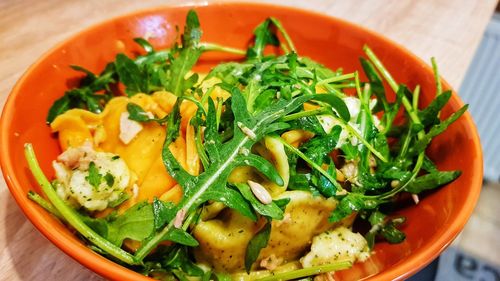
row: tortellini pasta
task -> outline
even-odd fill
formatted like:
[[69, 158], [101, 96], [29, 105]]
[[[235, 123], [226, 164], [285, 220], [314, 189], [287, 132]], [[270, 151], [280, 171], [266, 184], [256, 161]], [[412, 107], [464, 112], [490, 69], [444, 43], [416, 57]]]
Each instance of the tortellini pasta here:
[[[290, 202], [286, 207], [284, 219], [280, 221], [272, 220], [271, 233], [268, 246], [261, 251], [258, 261], [274, 255], [284, 263], [295, 260], [303, 255], [310, 245], [313, 237], [335, 226], [328, 222], [328, 216], [338, 203], [333, 199], [326, 199], [320, 196], [314, 197], [310, 192], [302, 191], [286, 191], [276, 198], [290, 198]], [[213, 219], [201, 222], [194, 228], [194, 236], [201, 243], [195, 254], [199, 261], [208, 263], [214, 266], [216, 270], [228, 272], [236, 272], [244, 268], [244, 259], [246, 247], [242, 246], [247, 244], [264, 223], [260, 221], [255, 223], [232, 210], [226, 209]]]

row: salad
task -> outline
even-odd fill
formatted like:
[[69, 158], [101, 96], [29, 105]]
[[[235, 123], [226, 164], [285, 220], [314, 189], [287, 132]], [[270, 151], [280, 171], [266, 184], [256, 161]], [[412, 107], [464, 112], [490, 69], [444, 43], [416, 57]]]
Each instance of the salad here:
[[[436, 63], [432, 60], [436, 81], [436, 97], [426, 108], [419, 108], [419, 85], [414, 90], [397, 83], [369, 47], [363, 47], [367, 58], [360, 58], [361, 68], [367, 78], [364, 82], [359, 72], [344, 73], [342, 69], [332, 70], [313, 60], [299, 55], [289, 35], [277, 19], [269, 18], [255, 28], [253, 40], [246, 51], [201, 41], [202, 33], [196, 12], [192, 9], [187, 15], [182, 39], [169, 49], [157, 50], [144, 38], [134, 39], [145, 51], [135, 58], [121, 53], [97, 75], [79, 66], [71, 66], [85, 75], [78, 88], [70, 89], [48, 111], [47, 123], [58, 137], [62, 153], [52, 162], [56, 177], [50, 182], [40, 170], [32, 144], [25, 144], [25, 155], [31, 171], [42, 188], [43, 196], [31, 190], [27, 196], [76, 232], [92, 250], [135, 271], [159, 280], [285, 280], [300, 279], [331, 280], [333, 272], [344, 269], [369, 258], [376, 242], [401, 243], [406, 236], [399, 228], [406, 218], [387, 214], [394, 204], [420, 202], [419, 194], [451, 182], [460, 175], [460, 171], [440, 171], [425, 152], [432, 139], [443, 132], [466, 111], [467, 105], [441, 121], [440, 112], [451, 97], [451, 91], [443, 91]], [[195, 73], [193, 68], [202, 54], [211, 51], [226, 52], [241, 55], [241, 61], [221, 62], [207, 73]], [[268, 46], [280, 47], [277, 54], [269, 52]], [[394, 91], [395, 98], [388, 98], [386, 92]]]

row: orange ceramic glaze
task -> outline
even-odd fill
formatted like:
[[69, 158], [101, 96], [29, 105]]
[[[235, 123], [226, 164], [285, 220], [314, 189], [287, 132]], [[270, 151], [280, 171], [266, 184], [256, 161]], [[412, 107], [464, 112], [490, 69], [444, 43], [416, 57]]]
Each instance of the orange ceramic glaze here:
[[[23, 144], [32, 142], [43, 170], [49, 178], [54, 177], [50, 163], [60, 152], [58, 141], [44, 121], [50, 105], [82, 75], [70, 69], [69, 64], [81, 65], [97, 73], [121, 51], [130, 55], [140, 51], [132, 39], [149, 35], [153, 44], [158, 48], [170, 46], [176, 37], [176, 24], [182, 27], [188, 7], [166, 7], [136, 13], [111, 20], [80, 33], [54, 48], [31, 67], [14, 88], [5, 106], [1, 121], [1, 164], [5, 179], [13, 196], [26, 215], [45, 236], [66, 253], [84, 265], [108, 279], [123, 280], [151, 280], [92, 252], [65, 226], [26, 197], [29, 189], [41, 191], [28, 170], [23, 151]], [[455, 181], [424, 198], [418, 205], [408, 207], [398, 213], [408, 218], [403, 230], [407, 235], [406, 241], [396, 245], [381, 243], [376, 245], [374, 255], [364, 263], [358, 263], [351, 269], [338, 272], [336, 280], [399, 280], [407, 278], [436, 258], [451, 242], [461, 230], [469, 217], [479, 196], [482, 179], [482, 154], [476, 129], [470, 116], [467, 112], [443, 134], [436, 138], [429, 149], [430, 156], [442, 170], [460, 170], [464, 173]], [[272, 16], [280, 19], [294, 41], [300, 55], [310, 57], [334, 69], [341, 67], [347, 72], [360, 68], [358, 57], [363, 56], [362, 45], [367, 44], [372, 48], [396, 79], [412, 88], [419, 83], [422, 89], [421, 100], [423, 105], [429, 103], [435, 93], [433, 74], [429, 66], [405, 49], [375, 33], [341, 20], [314, 13], [291, 8], [258, 4], [226, 3], [197, 7], [203, 31], [202, 40], [245, 49], [255, 26], [267, 17]], [[204, 55], [197, 67], [201, 70], [207, 70], [221, 59], [233, 59], [238, 57], [217, 53]], [[463, 102], [454, 94], [441, 114], [446, 117], [461, 107]], [[444, 82], [444, 88], [450, 87]]]

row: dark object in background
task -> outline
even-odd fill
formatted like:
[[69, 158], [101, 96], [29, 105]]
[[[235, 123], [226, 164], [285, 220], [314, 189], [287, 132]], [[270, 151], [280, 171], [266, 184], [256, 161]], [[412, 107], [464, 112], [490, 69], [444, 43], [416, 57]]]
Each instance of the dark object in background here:
[[426, 271], [433, 264], [438, 261], [437, 269], [434, 279], [427, 279], [426, 276], [415, 275], [416, 279], [411, 278], [412, 281], [421, 280], [425, 281], [429, 280], [442, 281], [446, 281], [450, 280], [457, 281], [500, 281], [500, 267], [486, 262], [478, 258], [468, 254], [455, 247], [450, 247], [440, 255], [439, 260], [434, 261], [431, 265], [425, 268], [422, 272]]
[[434, 281], [437, 273], [439, 261], [439, 257], [438, 257], [431, 263], [413, 276], [406, 280], [409, 281]]

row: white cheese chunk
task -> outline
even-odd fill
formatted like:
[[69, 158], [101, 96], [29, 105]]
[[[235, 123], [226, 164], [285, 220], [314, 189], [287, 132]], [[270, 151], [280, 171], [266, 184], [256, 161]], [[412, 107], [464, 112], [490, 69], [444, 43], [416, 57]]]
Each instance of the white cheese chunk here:
[[[124, 160], [111, 153], [103, 152], [97, 152], [93, 150], [89, 150], [85, 155], [78, 159], [78, 168], [71, 169], [63, 163], [55, 161], [53, 163], [53, 167], [56, 173], [56, 188], [58, 196], [73, 206], [82, 206], [90, 211], [99, 211], [107, 208], [109, 203], [118, 199], [120, 195], [129, 184], [131, 176], [128, 168]], [[91, 176], [89, 171], [91, 164], [94, 169]]]
[[332, 263], [338, 261], [347, 261], [354, 262], [358, 260], [363, 261], [369, 257], [369, 251], [367, 242], [362, 235], [358, 233], [354, 233], [349, 229], [343, 226], [342, 226], [318, 235], [313, 238], [311, 247], [311, 251], [300, 260], [301, 263], [304, 268]]

